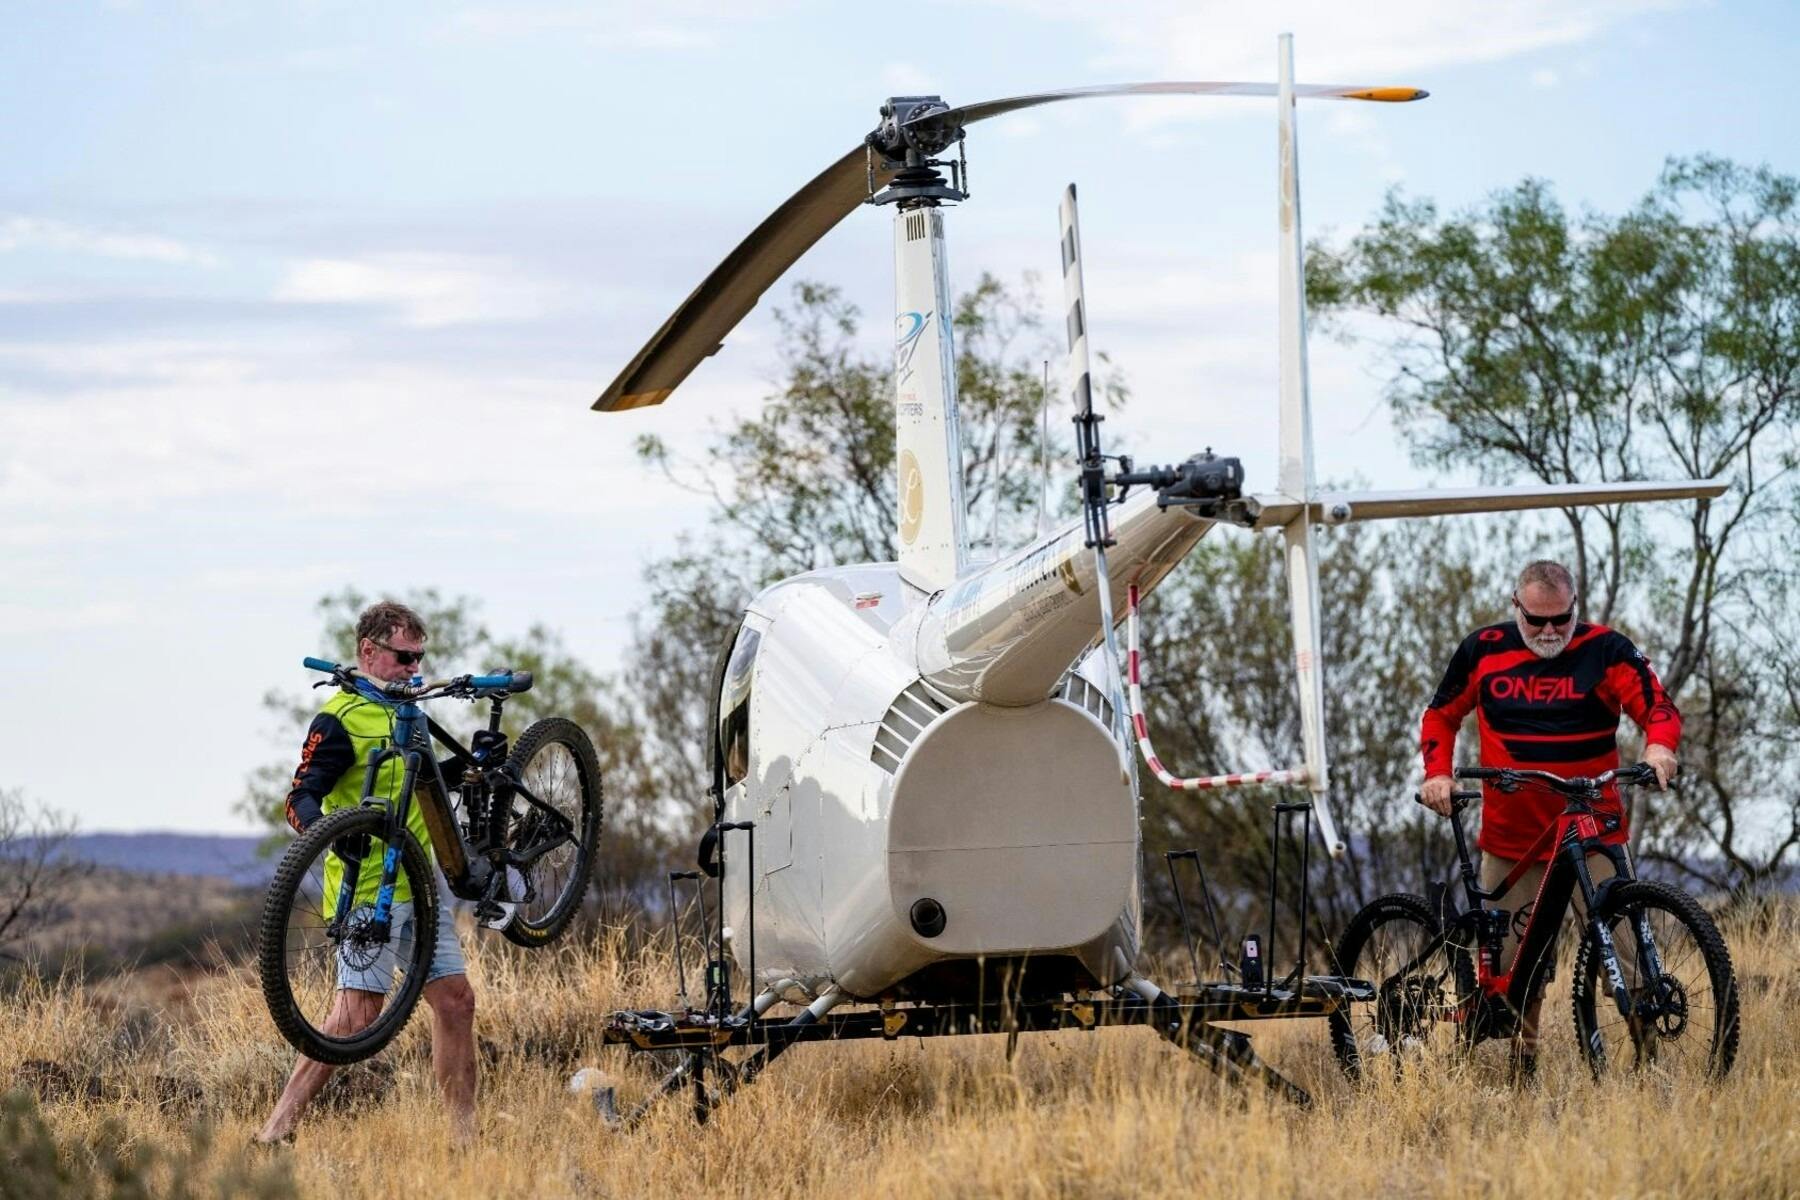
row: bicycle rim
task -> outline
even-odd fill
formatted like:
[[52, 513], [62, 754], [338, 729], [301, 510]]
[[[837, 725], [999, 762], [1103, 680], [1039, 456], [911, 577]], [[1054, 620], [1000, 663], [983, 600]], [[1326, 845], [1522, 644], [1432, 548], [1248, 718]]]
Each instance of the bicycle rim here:
[[411, 888], [412, 900], [394, 906], [385, 940], [375, 925], [373, 905], [353, 900], [344, 913], [338, 911], [341, 873], [354, 867], [360, 880], [379, 876], [384, 846], [377, 837], [387, 818], [380, 809], [356, 809], [322, 819], [292, 844], [279, 866], [264, 909], [258, 971], [271, 1015], [286, 1040], [305, 1056], [338, 1066], [375, 1055], [405, 1024], [417, 1002], [431, 964], [438, 915], [430, 864], [415, 840], [407, 835], [400, 851], [399, 876]]
[[1724, 1075], [1735, 1057], [1738, 1018], [1736, 993], [1728, 952], [1712, 921], [1687, 893], [1653, 882], [1637, 881], [1621, 888], [1608, 920], [1615, 946], [1634, 947], [1634, 916], [1644, 914], [1661, 964], [1661, 974], [1653, 978], [1647, 964], [1622, 954], [1619, 963], [1635, 1011], [1629, 1016], [1620, 1012], [1596, 942], [1585, 937], [1576, 970], [1575, 1021], [1582, 1047], [1596, 1078], [1630, 1074], [1674, 1079]]
[[[554, 846], [526, 868], [527, 893], [506, 933], [513, 940], [529, 945], [544, 944], [560, 934], [585, 893], [594, 867], [593, 858], [602, 814], [599, 772], [590, 741], [580, 727], [563, 718], [548, 718], [527, 729], [515, 749], [513, 764], [525, 789], [566, 822], [567, 831]], [[520, 796], [513, 797], [507, 842], [514, 849], [525, 850], [549, 836], [558, 836], [558, 822]]]
[[1444, 943], [1426, 953], [1438, 931], [1425, 900], [1411, 895], [1394, 895], [1377, 900], [1361, 911], [1346, 930], [1339, 951], [1340, 969], [1352, 977], [1372, 982], [1378, 990], [1374, 1003], [1352, 1005], [1331, 1018], [1334, 1049], [1347, 1074], [1367, 1079], [1380, 1069], [1395, 1071], [1451, 1056], [1459, 1044], [1460, 1027], [1453, 1018], [1461, 998], [1471, 988], [1467, 955]]

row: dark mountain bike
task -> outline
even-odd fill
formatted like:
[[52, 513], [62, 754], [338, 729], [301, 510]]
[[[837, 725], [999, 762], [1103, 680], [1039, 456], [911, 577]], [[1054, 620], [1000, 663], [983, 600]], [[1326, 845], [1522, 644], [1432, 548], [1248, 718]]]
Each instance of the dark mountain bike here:
[[[440, 923], [451, 917], [440, 910], [432, 857], [408, 828], [408, 815], [416, 802], [451, 894], [474, 902], [476, 920], [526, 948], [547, 946], [564, 932], [587, 891], [595, 866], [603, 815], [600, 771], [592, 744], [579, 724], [557, 717], [536, 721], [510, 749], [500, 727], [505, 701], [533, 686], [527, 671], [396, 684], [377, 680], [351, 668], [308, 657], [307, 668], [331, 673], [328, 681], [393, 707], [392, 738], [368, 755], [362, 805], [324, 815], [289, 845], [270, 886], [260, 927], [259, 972], [263, 993], [278, 1030], [297, 1051], [320, 1062], [341, 1065], [367, 1058], [385, 1046], [407, 1022], [428, 978]], [[490, 702], [489, 723], [465, 746], [421, 710], [419, 701], [445, 697]], [[397, 797], [374, 796], [381, 765], [394, 757], [405, 763]], [[449, 753], [442, 762], [433, 753], [434, 741]], [[411, 899], [397, 897], [402, 880]]]
[[[1664, 883], [1635, 879], [1623, 848], [1599, 841], [1618, 827], [1619, 818], [1594, 811], [1607, 783], [1647, 784], [1656, 778], [1650, 766], [1640, 764], [1591, 777], [1565, 778], [1541, 771], [1504, 768], [1458, 768], [1456, 778], [1488, 780], [1505, 793], [1531, 780], [1565, 797], [1565, 807], [1507, 878], [1490, 891], [1479, 887], [1460, 816], [1480, 791], [1453, 792], [1452, 824], [1469, 911], [1457, 912], [1450, 889], [1438, 907], [1411, 893], [1383, 896], [1356, 914], [1339, 941], [1338, 962], [1343, 973], [1375, 982], [1375, 1004], [1331, 1015], [1332, 1047], [1346, 1073], [1358, 1078], [1372, 1057], [1389, 1057], [1398, 1067], [1406, 1058], [1517, 1035], [1526, 1006], [1545, 981], [1563, 918], [1578, 887], [1588, 913], [1574, 967], [1573, 1014], [1578, 1041], [1597, 1080], [1613, 1069], [1693, 1070], [1716, 1079], [1731, 1070], [1739, 1034], [1738, 998], [1728, 950], [1713, 921], [1690, 894]], [[1532, 905], [1519, 914], [1479, 907], [1508, 893], [1553, 839], [1556, 849]], [[1589, 853], [1606, 854], [1617, 874], [1596, 886], [1586, 863]], [[1521, 931], [1512, 963], [1502, 964], [1504, 938], [1512, 927]], [[1621, 939], [1635, 951], [1628, 962], [1618, 953]]]

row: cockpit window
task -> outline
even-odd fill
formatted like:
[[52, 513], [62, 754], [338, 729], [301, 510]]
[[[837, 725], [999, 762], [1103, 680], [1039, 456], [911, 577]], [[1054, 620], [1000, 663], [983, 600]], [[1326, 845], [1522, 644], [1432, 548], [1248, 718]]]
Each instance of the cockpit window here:
[[754, 665], [760, 643], [760, 633], [746, 626], [740, 630], [727, 667], [719, 701], [719, 743], [723, 753], [725, 786], [730, 787], [744, 778], [750, 769], [748, 760], [751, 692]]

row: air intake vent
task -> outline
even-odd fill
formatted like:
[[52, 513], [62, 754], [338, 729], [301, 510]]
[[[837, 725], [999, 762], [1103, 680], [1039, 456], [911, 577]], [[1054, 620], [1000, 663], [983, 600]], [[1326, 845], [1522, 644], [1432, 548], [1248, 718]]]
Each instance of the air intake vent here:
[[871, 751], [871, 761], [888, 773], [895, 773], [908, 748], [931, 722], [955, 705], [955, 701], [918, 679], [899, 694], [883, 718]]
[[906, 240], [911, 241], [919, 240], [925, 237], [927, 232], [926, 215], [920, 211], [907, 215], [905, 226], [906, 230]]
[[1112, 706], [1102, 689], [1096, 687], [1080, 675], [1072, 673], [1066, 676], [1060, 693], [1063, 698], [1086, 710], [1110, 730], [1112, 726], [1113, 716]]

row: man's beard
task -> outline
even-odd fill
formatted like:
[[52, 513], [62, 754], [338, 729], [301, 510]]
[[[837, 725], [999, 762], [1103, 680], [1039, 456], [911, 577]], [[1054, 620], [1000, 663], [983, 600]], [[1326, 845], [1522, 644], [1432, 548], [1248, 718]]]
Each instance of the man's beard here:
[[1556, 657], [1568, 645], [1573, 633], [1573, 625], [1560, 632], [1547, 628], [1540, 632], [1533, 633], [1520, 620], [1517, 625], [1526, 644], [1539, 658], [1548, 659]]

